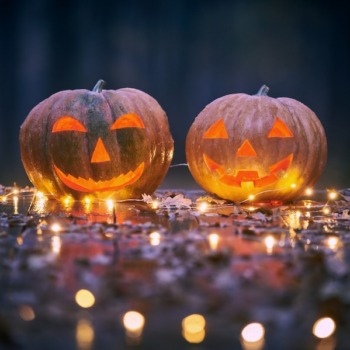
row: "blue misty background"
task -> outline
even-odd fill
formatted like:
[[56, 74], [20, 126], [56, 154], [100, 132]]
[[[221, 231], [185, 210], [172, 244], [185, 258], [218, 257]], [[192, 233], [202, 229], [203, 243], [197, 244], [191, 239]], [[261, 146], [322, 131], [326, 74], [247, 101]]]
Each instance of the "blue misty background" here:
[[[263, 83], [270, 87], [270, 95], [274, 97], [287, 96], [299, 100], [307, 105], [317, 114], [325, 128], [328, 139], [329, 153], [327, 168], [317, 187], [350, 187], [350, 164], [349, 160], [350, 140], [349, 124], [350, 46], [350, 7], [348, 1], [336, 1], [326, 4], [319, 1], [235, 0], [114, 1], [62, 0], [57, 1], [37, 0], [18, 1], [2, 0], [0, 14], [0, 183], [10, 185], [15, 181], [21, 185], [30, 184], [21, 163], [18, 140], [19, 127], [31, 109], [42, 100], [60, 90], [84, 88], [91, 89], [99, 78], [103, 78], [107, 83], [106, 89], [129, 87], [141, 89], [156, 98], [167, 113], [175, 143], [173, 164], [185, 162], [184, 146], [187, 131], [196, 115], [211, 101], [226, 94], [241, 92], [254, 94]], [[184, 187], [193, 185], [187, 169], [172, 168], [163, 186], [168, 187]]]

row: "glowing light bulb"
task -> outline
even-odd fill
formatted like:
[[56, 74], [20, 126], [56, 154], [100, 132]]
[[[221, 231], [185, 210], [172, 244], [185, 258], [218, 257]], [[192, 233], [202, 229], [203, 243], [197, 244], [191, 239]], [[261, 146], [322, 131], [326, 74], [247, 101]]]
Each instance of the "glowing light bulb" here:
[[255, 199], [255, 195], [251, 194], [248, 196], [248, 200], [252, 201], [253, 200]]
[[55, 223], [51, 225], [51, 230], [56, 233], [60, 232], [61, 230], [61, 226], [57, 223]]
[[161, 236], [159, 233], [160, 232], [153, 231], [155, 232], [150, 233], [149, 237], [150, 239], [150, 243], [152, 246], [156, 246], [160, 244], [160, 240]]
[[314, 194], [314, 190], [311, 188], [307, 188], [305, 191], [305, 195], [308, 196], [312, 196]]
[[205, 319], [202, 315], [198, 314], [191, 314], [183, 319], [182, 322], [182, 332], [184, 339], [190, 343], [200, 343], [204, 340], [205, 336], [205, 327], [206, 323]]
[[13, 194], [17, 195], [19, 192], [19, 191], [16, 187], [13, 191]]
[[336, 250], [339, 244], [339, 238], [334, 236], [331, 236], [330, 238], [329, 236], [326, 243], [331, 250]]
[[322, 339], [331, 336], [334, 332], [336, 328], [336, 325], [333, 319], [329, 317], [324, 317], [316, 321], [313, 327], [313, 334], [317, 337]]
[[151, 207], [154, 209], [158, 209], [160, 205], [160, 202], [157, 200], [155, 200], [151, 202]]
[[247, 342], [257, 342], [263, 339], [265, 334], [265, 330], [262, 324], [258, 323], [251, 323], [247, 325], [246, 325], [241, 332], [241, 338]]
[[70, 206], [73, 200], [72, 199], [70, 196], [67, 196], [62, 199], [63, 203], [66, 207]]
[[328, 198], [329, 200], [333, 200], [337, 199], [338, 195], [338, 193], [336, 191], [332, 190], [328, 192]]
[[136, 338], [141, 336], [144, 327], [145, 321], [145, 320], [144, 316], [140, 313], [136, 311], [129, 311], [124, 314], [123, 319], [123, 324], [128, 336], [131, 337]]
[[298, 186], [294, 183], [292, 185], [291, 183], [291, 188], [294, 189]]
[[330, 208], [328, 206], [324, 206], [322, 210], [323, 214], [326, 215], [330, 214], [331, 212]]
[[219, 241], [219, 235], [215, 233], [210, 233], [208, 237], [210, 249], [215, 251], [217, 249]]
[[200, 212], [204, 213], [208, 208], [208, 204], [204, 202], [200, 204], [198, 208]]
[[75, 296], [75, 300], [78, 305], [83, 308], [89, 308], [93, 306], [95, 302], [95, 298], [93, 294], [89, 290], [83, 289], [82, 289], [78, 291]]

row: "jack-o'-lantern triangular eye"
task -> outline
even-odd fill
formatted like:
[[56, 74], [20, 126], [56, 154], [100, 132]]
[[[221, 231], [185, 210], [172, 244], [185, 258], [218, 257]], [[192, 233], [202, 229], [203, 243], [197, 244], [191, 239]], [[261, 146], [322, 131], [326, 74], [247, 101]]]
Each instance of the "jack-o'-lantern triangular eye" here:
[[209, 127], [202, 137], [205, 139], [210, 139], [219, 138], [226, 139], [228, 138], [228, 134], [225, 127], [224, 123], [222, 119], [219, 119], [219, 120]]
[[281, 121], [281, 119], [277, 118], [273, 126], [268, 135], [268, 138], [290, 138], [294, 137], [294, 136], [291, 130], [286, 126], [284, 122]]
[[142, 120], [137, 114], [133, 113], [127, 113], [118, 118], [113, 124], [110, 129], [112, 130], [128, 128], [145, 128], [145, 126]]
[[63, 116], [56, 120], [56, 121], [53, 126], [52, 131], [52, 133], [67, 131], [72, 131], [87, 132], [87, 130], [83, 124], [81, 122], [74, 118], [70, 116]]

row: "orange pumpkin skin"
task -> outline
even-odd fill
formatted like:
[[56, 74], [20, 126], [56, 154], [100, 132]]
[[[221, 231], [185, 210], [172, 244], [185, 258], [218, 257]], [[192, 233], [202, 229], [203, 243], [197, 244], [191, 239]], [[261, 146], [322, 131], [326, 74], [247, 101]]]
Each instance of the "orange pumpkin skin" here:
[[34, 107], [25, 120], [20, 129], [20, 145], [22, 162], [30, 180], [36, 188], [44, 193], [59, 197], [69, 195], [76, 199], [81, 199], [88, 195], [103, 199], [119, 199], [138, 198], [144, 193], [151, 194], [159, 186], [167, 171], [173, 155], [173, 141], [169, 128], [167, 116], [155, 99], [140, 90], [126, 88], [115, 90], [102, 90], [103, 81], [101, 79], [92, 91], [86, 90], [69, 90], [56, 93]]
[[264, 85], [256, 95], [252, 96], [242, 93], [229, 95], [216, 99], [202, 110], [193, 123], [187, 135], [186, 144], [186, 156], [190, 171], [198, 184], [205, 190], [222, 198], [234, 201], [243, 201], [254, 197], [256, 201], [268, 201], [273, 200], [288, 201], [296, 198], [303, 193], [306, 187], [314, 185], [324, 169], [327, 157], [327, 143], [324, 130], [318, 118], [307, 106], [291, 98], [274, 98], [267, 96], [268, 88]]

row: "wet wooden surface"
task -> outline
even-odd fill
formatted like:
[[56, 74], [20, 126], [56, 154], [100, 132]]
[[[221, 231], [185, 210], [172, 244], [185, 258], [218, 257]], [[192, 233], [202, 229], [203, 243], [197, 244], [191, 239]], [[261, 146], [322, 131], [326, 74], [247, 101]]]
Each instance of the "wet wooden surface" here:
[[[0, 349], [85, 349], [315, 349], [320, 350], [347, 349], [350, 326], [350, 220], [348, 191], [343, 191], [335, 201], [328, 201], [326, 192], [287, 205], [259, 206], [252, 203], [237, 205], [216, 200], [199, 191], [162, 191], [144, 200], [118, 203], [60, 202], [35, 195], [33, 190], [2, 188], [0, 207]], [[324, 317], [330, 317], [335, 323], [335, 332], [322, 340], [312, 333], [315, 322]], [[242, 328], [253, 322], [259, 322], [266, 332], [258, 342], [248, 342], [241, 337]], [[124, 316], [128, 311], [137, 311], [143, 317], [144, 326], [137, 330], [125, 323]], [[201, 315], [206, 325], [186, 326], [184, 319], [194, 314]], [[77, 296], [79, 290], [87, 290], [88, 296], [84, 298]], [[93, 296], [92, 305], [84, 307], [89, 295]], [[158, 208], [153, 208], [153, 201], [158, 200]]]

